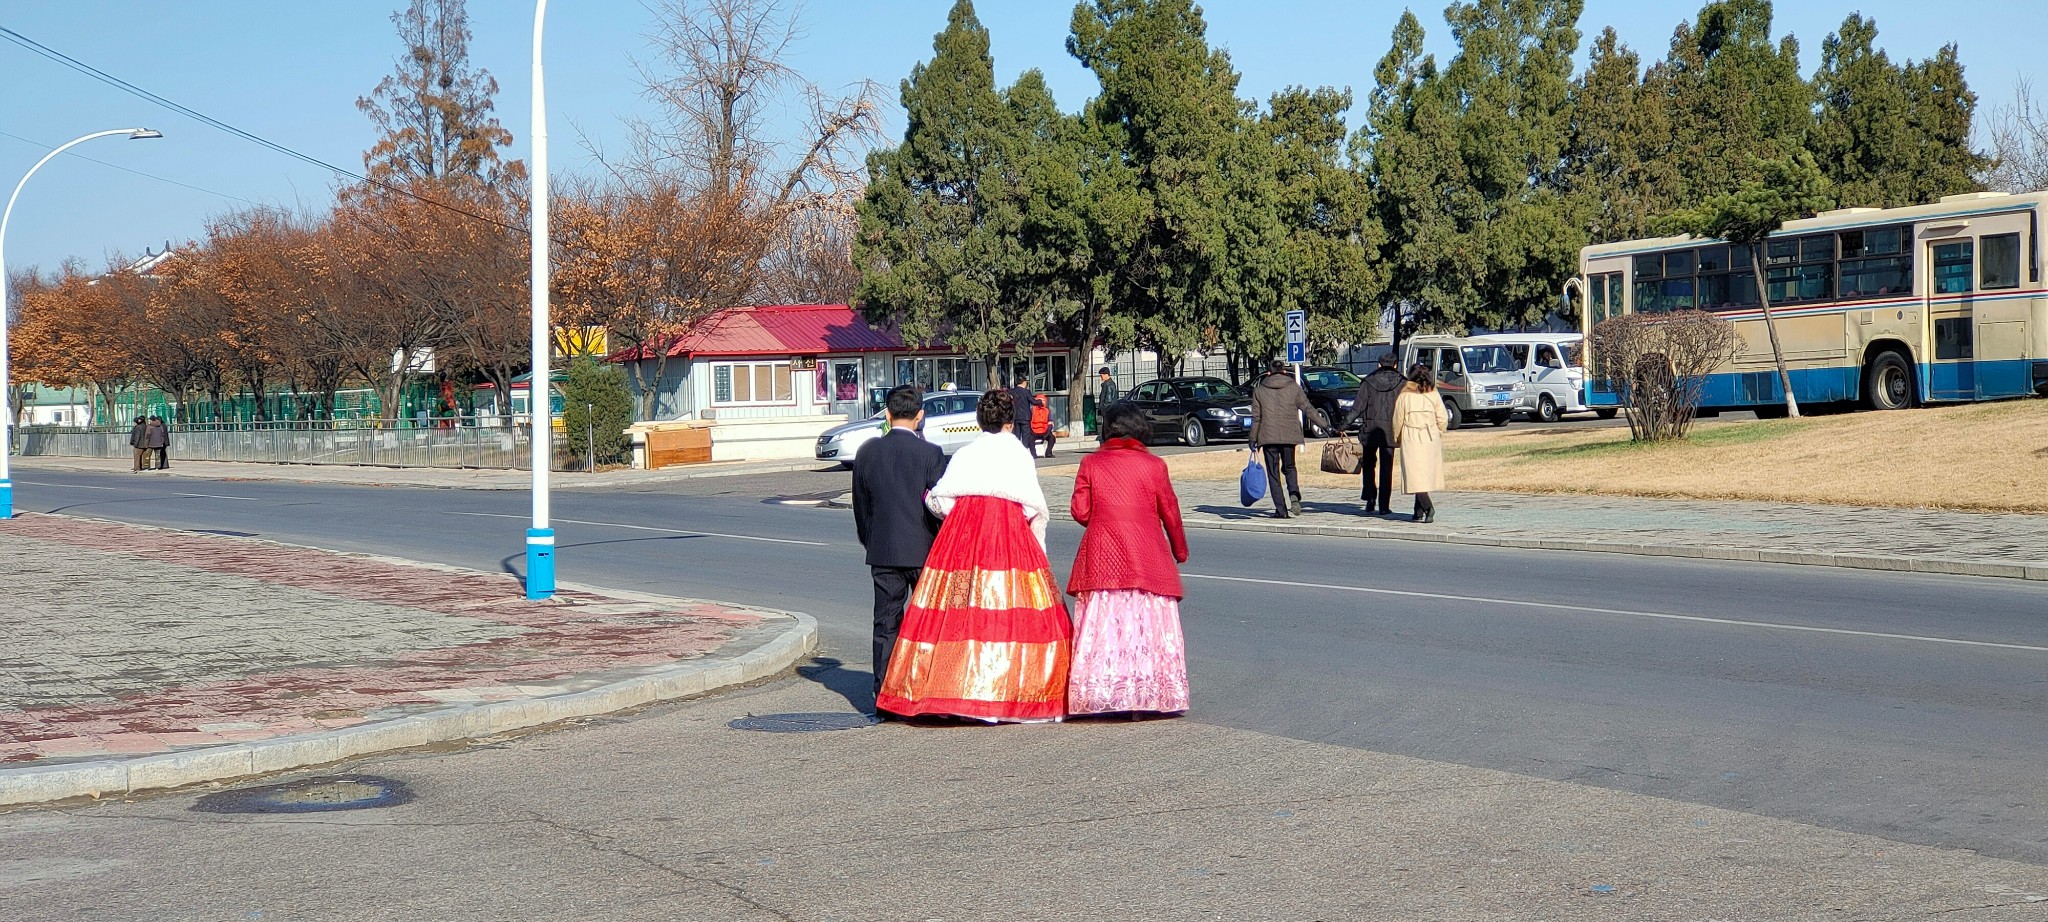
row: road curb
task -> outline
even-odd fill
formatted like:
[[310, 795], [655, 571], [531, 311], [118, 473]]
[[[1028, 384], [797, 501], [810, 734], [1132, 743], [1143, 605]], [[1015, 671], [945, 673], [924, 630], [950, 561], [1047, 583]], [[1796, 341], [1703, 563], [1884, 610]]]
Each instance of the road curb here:
[[[2048, 581], [2048, 564], [2040, 565], [1895, 556], [1821, 553], [1768, 549], [1604, 541], [1580, 539], [1535, 539], [1370, 526], [1282, 525], [1272, 522], [1207, 520], [1182, 517], [1186, 528], [1425, 542], [1471, 546], [1674, 557], [1696, 559], [1831, 567], [1896, 572]], [[822, 504], [834, 508], [850, 508], [850, 493]], [[1050, 512], [1056, 516], [1070, 514], [1065, 506], [1052, 506]]]
[[[780, 675], [816, 648], [818, 623], [807, 614], [712, 601], [738, 609], [791, 619], [791, 625], [736, 656], [719, 656], [663, 667], [594, 688], [542, 697], [456, 706], [335, 730], [119, 760], [100, 760], [30, 768], [0, 769], [0, 807], [19, 806], [85, 797], [115, 796], [262, 775], [376, 754], [533, 728], [669, 700], [698, 696]], [[617, 597], [680, 604], [707, 604], [703, 601], [564, 584], [559, 586]]]
[[1812, 566], [1824, 566], [1882, 571], [2048, 581], [2048, 565], [1869, 555], [1821, 553], [1782, 550], [1587, 540], [1529, 539], [1401, 529], [1348, 526], [1279, 525], [1274, 523], [1215, 521], [1183, 519], [1188, 528], [1429, 542], [1473, 546], [1625, 554]]

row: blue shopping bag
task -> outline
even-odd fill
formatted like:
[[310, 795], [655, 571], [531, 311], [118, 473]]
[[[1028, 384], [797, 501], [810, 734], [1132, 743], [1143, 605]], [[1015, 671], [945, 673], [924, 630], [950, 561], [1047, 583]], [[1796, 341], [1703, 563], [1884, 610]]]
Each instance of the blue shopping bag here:
[[1240, 500], [1242, 505], [1249, 507], [1263, 499], [1267, 493], [1267, 475], [1255, 448], [1252, 452], [1247, 463], [1240, 476]]

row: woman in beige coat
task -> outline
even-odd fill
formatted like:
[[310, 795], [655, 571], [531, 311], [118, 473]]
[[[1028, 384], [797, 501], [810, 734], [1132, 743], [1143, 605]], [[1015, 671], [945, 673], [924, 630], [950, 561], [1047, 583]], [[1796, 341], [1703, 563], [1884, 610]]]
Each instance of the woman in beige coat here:
[[1430, 492], [1444, 489], [1442, 435], [1448, 428], [1448, 416], [1437, 390], [1433, 374], [1423, 365], [1417, 364], [1411, 367], [1407, 375], [1408, 383], [1397, 398], [1393, 410], [1393, 441], [1399, 452], [1405, 492], [1415, 496], [1413, 522], [1433, 523], [1434, 507]]

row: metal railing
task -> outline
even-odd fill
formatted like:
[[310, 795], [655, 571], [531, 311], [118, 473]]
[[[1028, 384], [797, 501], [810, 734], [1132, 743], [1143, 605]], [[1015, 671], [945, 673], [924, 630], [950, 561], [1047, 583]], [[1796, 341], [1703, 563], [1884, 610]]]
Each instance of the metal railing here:
[[[531, 455], [531, 432], [525, 420], [502, 417], [448, 417], [425, 421], [359, 419], [179, 424], [171, 430], [168, 453], [171, 460], [489, 469], [524, 469]], [[129, 427], [66, 427], [34, 426], [16, 430], [16, 449], [21, 456], [127, 459], [133, 456]], [[565, 468], [566, 457], [556, 458], [555, 469]]]

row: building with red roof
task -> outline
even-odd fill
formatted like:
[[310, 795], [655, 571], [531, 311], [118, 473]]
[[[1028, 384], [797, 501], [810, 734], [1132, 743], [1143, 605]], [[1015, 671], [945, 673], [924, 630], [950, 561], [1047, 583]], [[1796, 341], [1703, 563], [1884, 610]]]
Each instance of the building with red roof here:
[[[912, 383], [935, 389], [979, 390], [986, 380], [987, 365], [943, 346], [910, 347], [895, 330], [869, 324], [857, 310], [842, 304], [736, 306], [710, 317], [659, 349], [644, 347], [613, 352], [609, 360], [627, 365], [629, 384], [638, 396], [645, 380], [657, 391], [652, 421], [714, 420], [714, 458], [802, 456], [822, 429], [875, 413], [881, 394], [897, 384]], [[1007, 380], [1020, 369], [1030, 373], [1034, 389], [1056, 395], [1066, 392], [1068, 358], [1064, 345], [1047, 344], [1034, 349], [1031, 358], [1003, 357], [997, 369]], [[1064, 424], [1065, 402], [1054, 401], [1056, 418]]]

